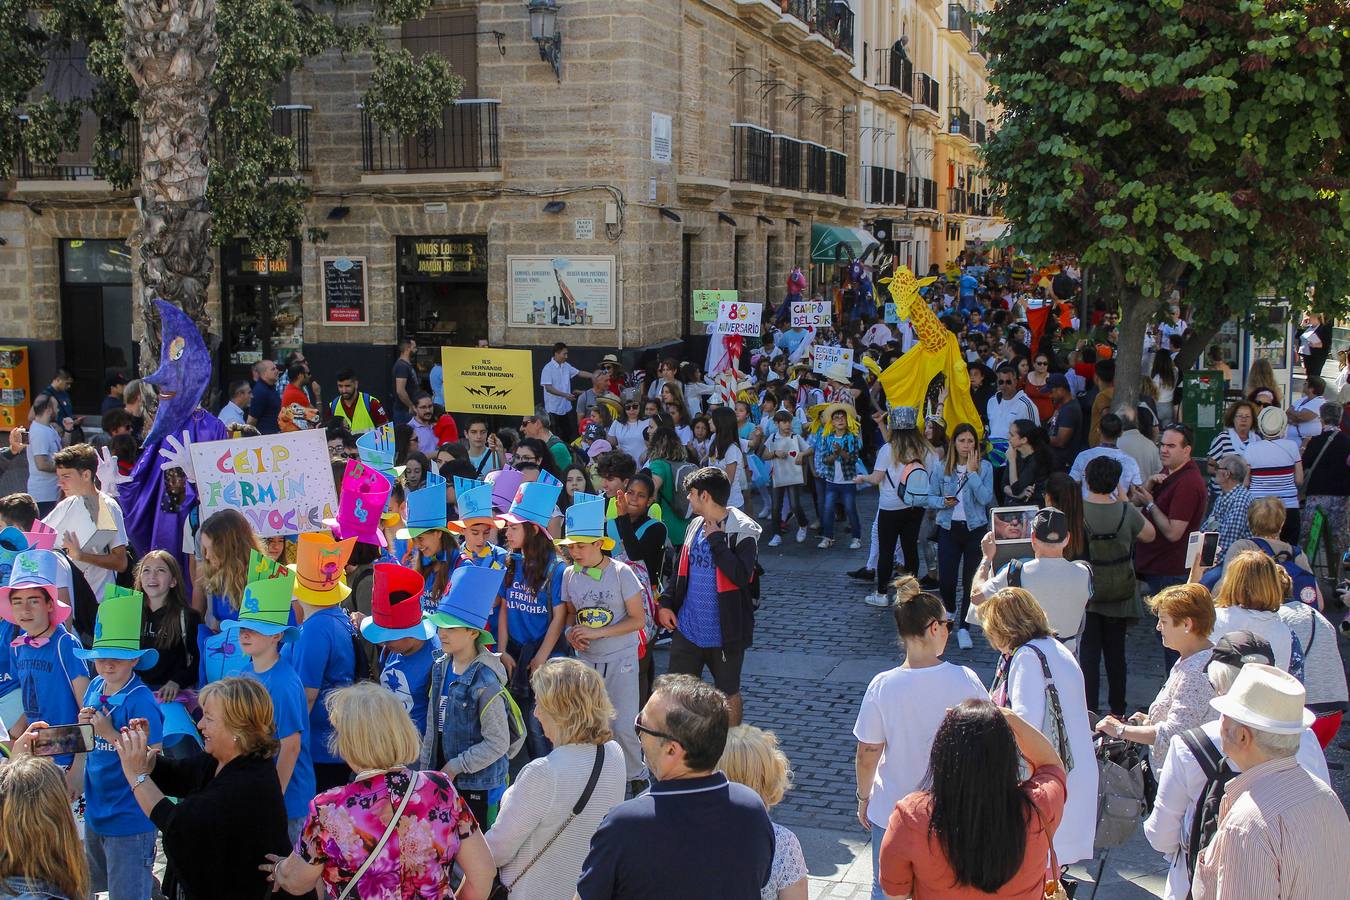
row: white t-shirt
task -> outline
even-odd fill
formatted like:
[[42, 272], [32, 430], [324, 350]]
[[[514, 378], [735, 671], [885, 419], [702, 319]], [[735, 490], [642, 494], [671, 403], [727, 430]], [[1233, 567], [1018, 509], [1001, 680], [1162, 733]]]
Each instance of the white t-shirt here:
[[615, 447], [629, 454], [635, 461], [640, 463], [647, 453], [646, 432], [649, 424], [648, 420], [643, 419], [636, 422], [620, 421], [614, 421], [608, 431], [608, 436]]
[[34, 420], [28, 427], [29, 441], [27, 452], [28, 473], [27, 492], [38, 503], [57, 501], [60, 497], [57, 478], [54, 472], [45, 472], [38, 469], [35, 463], [37, 456], [46, 456], [49, 463], [53, 462], [55, 454], [62, 449], [62, 442], [59, 434], [52, 426]]
[[[97, 496], [100, 508], [96, 519], [90, 516], [83, 497], [69, 497], [62, 501], [43, 519], [44, 523], [56, 530], [59, 544], [63, 544], [65, 532], [74, 532], [81, 541], [80, 550], [96, 554], [108, 554], [116, 547], [128, 545], [122, 510], [116, 500], [100, 492]], [[72, 560], [84, 575], [97, 601], [103, 602], [105, 586], [115, 583], [117, 574], [110, 570], [84, 562]]]
[[1301, 460], [1298, 442], [1286, 439], [1266, 440], [1251, 442], [1242, 454], [1251, 469], [1249, 491], [1253, 499], [1269, 496], [1275, 496], [1282, 500], [1287, 509], [1298, 508], [1299, 504], [1295, 476], [1295, 467]]
[[744, 505], [743, 487], [748, 477], [745, 455], [740, 442], [732, 444], [727, 450], [725, 456], [719, 459], [710, 459], [708, 463], [726, 471], [733, 462], [737, 468], [731, 480], [731, 492], [726, 506], [739, 509]]
[[[1008, 684], [1008, 704], [1019, 716], [1041, 731], [1046, 719], [1046, 684], [1040, 663], [1030, 646], [1036, 646], [1044, 655], [1059, 696], [1074, 766], [1068, 773], [1067, 784], [1068, 797], [1063, 818], [1054, 837], [1054, 848], [1060, 864], [1067, 865], [1093, 856], [1098, 796], [1098, 770], [1094, 752], [1091, 728], [1088, 721], [1082, 671], [1070, 650], [1054, 638], [1039, 638], [1016, 650], [1009, 666]], [[1045, 734], [1054, 743], [1055, 735]]]
[[1082, 485], [1082, 494], [1085, 499], [1089, 493], [1085, 478], [1086, 464], [1099, 457], [1108, 457], [1116, 460], [1121, 466], [1122, 472], [1117, 489], [1116, 499], [1127, 500], [1128, 490], [1131, 485], [1142, 486], [1138, 464], [1132, 456], [1115, 447], [1099, 446], [1082, 452], [1076, 457], [1070, 472], [1071, 477]]
[[573, 409], [571, 394], [571, 381], [580, 371], [567, 362], [560, 363], [551, 359], [542, 368], [540, 383], [543, 388], [551, 387], [569, 396], [559, 397], [547, 390], [543, 392], [545, 410], [551, 414], [565, 415]]
[[889, 327], [885, 324], [881, 322], [877, 322], [869, 328], [862, 338], [862, 344], [865, 346], [883, 346], [893, 340], [893, 336]]
[[[905, 477], [906, 464], [897, 463], [893, 458], [891, 446], [887, 441], [878, 451], [874, 471], [884, 473], [879, 486], [879, 509], [896, 510], [912, 506], [922, 505], [928, 495], [930, 478], [929, 473], [922, 467], [913, 468], [909, 474], [909, 479], [918, 479], [908, 483]], [[906, 492], [911, 503], [906, 503], [901, 494], [902, 490]]]
[[863, 698], [853, 732], [856, 739], [864, 743], [885, 745], [870, 792], [867, 816], [873, 825], [884, 829], [897, 802], [920, 787], [928, 767], [933, 738], [948, 709], [967, 699], [987, 699], [988, 693], [972, 669], [946, 662], [936, 666], [914, 669], [898, 667], [880, 673], [872, 679]]
[[989, 434], [990, 438], [1008, 439], [1009, 428], [1013, 422], [1019, 419], [1029, 419], [1039, 425], [1039, 415], [1034, 403], [1020, 389], [1012, 399], [1004, 401], [998, 392], [989, 397], [986, 410], [989, 423]]
[[1322, 427], [1320, 416], [1320, 410], [1326, 401], [1321, 395], [1309, 398], [1305, 397], [1301, 398], [1293, 404], [1293, 409], [1300, 412], [1304, 411], [1314, 413], [1314, 418], [1306, 422], [1300, 423], [1291, 423], [1288, 427], [1286, 438], [1300, 444], [1314, 436], [1321, 433]]
[[1215, 624], [1211, 632], [1212, 639], [1217, 641], [1222, 636], [1235, 631], [1250, 631], [1265, 639], [1271, 645], [1276, 666], [1288, 672], [1291, 661], [1292, 647], [1292, 634], [1277, 612], [1251, 610], [1240, 607], [1222, 607], [1215, 610]]
[[783, 452], [790, 455], [785, 458], [774, 458], [770, 464], [773, 487], [783, 487], [793, 485], [802, 485], [805, 481], [802, 462], [807, 449], [805, 441], [793, 433], [785, 437], [776, 431], [765, 439], [765, 449], [771, 452]]
[[[1092, 596], [1092, 582], [1091, 569], [1086, 563], [1058, 558], [1042, 558], [1025, 561], [1022, 566], [1021, 586], [1032, 594], [1045, 612], [1051, 627], [1061, 639], [1071, 642], [1080, 632], [1087, 604]], [[984, 594], [988, 596], [1008, 586], [1009, 566], [1005, 566], [985, 584]]]

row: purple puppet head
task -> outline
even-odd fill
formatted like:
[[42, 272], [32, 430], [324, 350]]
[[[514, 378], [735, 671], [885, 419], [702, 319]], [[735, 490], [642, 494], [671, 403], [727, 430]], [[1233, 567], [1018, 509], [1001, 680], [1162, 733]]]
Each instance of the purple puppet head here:
[[849, 264], [848, 271], [848, 276], [849, 286], [856, 290], [860, 285], [865, 271], [863, 264], [858, 259], [852, 259]]
[[206, 390], [211, 370], [211, 362], [208, 350], [194, 322], [180, 309], [158, 298], [155, 303], [160, 313], [162, 337], [159, 368], [144, 379], [159, 390], [158, 407], [151, 432], [146, 439], [147, 446], [170, 434], [177, 434], [184, 429]]

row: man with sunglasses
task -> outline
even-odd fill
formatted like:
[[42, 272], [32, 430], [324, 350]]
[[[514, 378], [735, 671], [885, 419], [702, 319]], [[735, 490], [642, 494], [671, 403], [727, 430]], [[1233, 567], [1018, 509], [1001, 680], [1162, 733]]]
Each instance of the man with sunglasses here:
[[1001, 458], [1006, 458], [1010, 425], [1020, 419], [1028, 419], [1038, 424], [1040, 420], [1036, 406], [1019, 386], [1016, 368], [1013, 363], [1002, 363], [996, 371], [996, 393], [990, 397], [986, 407], [989, 437], [992, 449]]
[[651, 696], [634, 724], [652, 780], [650, 790], [611, 809], [594, 833], [576, 889], [580, 900], [665, 897], [740, 898], [758, 897], [771, 872], [774, 852], [774, 830], [759, 795], [746, 786], [731, 782], [716, 769], [726, 745], [731, 718], [726, 696], [709, 684], [689, 675], [664, 675], [656, 679]]

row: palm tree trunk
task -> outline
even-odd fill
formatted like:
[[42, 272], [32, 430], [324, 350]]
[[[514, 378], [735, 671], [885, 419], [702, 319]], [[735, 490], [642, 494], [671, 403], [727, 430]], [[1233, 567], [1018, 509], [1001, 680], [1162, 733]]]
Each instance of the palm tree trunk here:
[[140, 97], [141, 150], [139, 303], [145, 328], [142, 340], [141, 371], [153, 371], [158, 363], [160, 345], [158, 317], [152, 300], [161, 298], [185, 310], [205, 337], [208, 331], [207, 290], [213, 267], [210, 253], [211, 217], [207, 204], [208, 126], [212, 77], [219, 49], [215, 26], [216, 0], [121, 0], [125, 21], [126, 62]]

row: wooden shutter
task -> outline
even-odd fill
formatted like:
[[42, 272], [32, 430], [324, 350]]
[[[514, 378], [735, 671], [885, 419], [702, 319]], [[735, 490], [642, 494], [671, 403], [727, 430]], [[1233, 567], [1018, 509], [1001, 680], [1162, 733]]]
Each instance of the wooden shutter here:
[[416, 56], [428, 53], [437, 54], [449, 62], [453, 72], [465, 78], [461, 99], [478, 99], [477, 60], [477, 9], [432, 10], [422, 19], [404, 22], [402, 26], [402, 44]]

